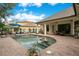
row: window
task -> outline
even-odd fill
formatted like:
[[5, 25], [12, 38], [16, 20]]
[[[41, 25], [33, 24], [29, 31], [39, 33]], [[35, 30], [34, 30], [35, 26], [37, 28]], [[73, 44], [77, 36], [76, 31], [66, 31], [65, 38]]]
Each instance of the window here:
[[46, 29], [49, 33], [49, 25], [46, 25]]

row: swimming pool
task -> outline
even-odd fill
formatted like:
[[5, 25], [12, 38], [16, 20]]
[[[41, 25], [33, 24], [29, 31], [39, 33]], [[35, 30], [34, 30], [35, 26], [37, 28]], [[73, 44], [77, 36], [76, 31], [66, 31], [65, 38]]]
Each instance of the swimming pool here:
[[13, 38], [20, 43], [23, 47], [28, 49], [32, 47], [34, 45], [36, 45], [36, 49], [40, 51], [41, 50], [46, 48], [52, 44], [53, 44], [57, 41], [55, 39], [48, 37], [41, 36], [33, 35], [17, 35]]

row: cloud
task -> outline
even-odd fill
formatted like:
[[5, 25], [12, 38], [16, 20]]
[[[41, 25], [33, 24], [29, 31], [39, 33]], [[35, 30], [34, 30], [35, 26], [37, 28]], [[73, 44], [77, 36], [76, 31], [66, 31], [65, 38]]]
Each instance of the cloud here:
[[29, 6], [29, 7], [33, 6], [40, 7], [42, 6], [42, 3], [20, 3], [19, 6], [25, 7]]
[[[26, 6], [30, 7], [33, 6], [40, 7], [45, 3], [20, 3], [19, 6], [24, 7], [28, 7]], [[48, 3], [49, 5], [54, 6], [58, 4], [59, 3]]]
[[7, 21], [11, 21], [12, 19], [8, 17], [7, 20]]
[[[48, 2], [49, 5], [54, 6], [60, 3], [49, 3]], [[61, 4], [65, 4], [63, 3], [61, 3]]]
[[44, 14], [36, 15], [35, 16], [32, 12], [30, 13], [26, 14], [28, 13], [19, 13], [13, 16], [11, 16], [9, 17], [16, 20], [14, 21], [29, 21], [38, 22], [36, 21], [41, 20], [45, 18], [45, 15]]
[[19, 6], [26, 7], [27, 7], [29, 3], [20, 3]]
[[19, 13], [27, 12], [29, 10], [27, 8], [23, 8], [15, 11], [17, 11], [17, 13]]
[[54, 6], [58, 4], [59, 3], [48, 3], [49, 5]]
[[35, 3], [32, 5], [39, 7], [43, 6], [42, 5], [42, 3]]

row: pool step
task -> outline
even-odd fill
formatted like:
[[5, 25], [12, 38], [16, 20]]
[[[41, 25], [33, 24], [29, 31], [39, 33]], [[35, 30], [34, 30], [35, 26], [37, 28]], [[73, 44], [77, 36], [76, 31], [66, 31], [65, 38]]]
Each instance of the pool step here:
[[48, 47], [41, 44], [37, 44], [38, 47], [42, 49], [46, 49], [44, 48]]
[[48, 43], [44, 41], [45, 42], [38, 43], [37, 46], [39, 46], [39, 47], [44, 49], [45, 48], [46, 48], [52, 44], [48, 44]]

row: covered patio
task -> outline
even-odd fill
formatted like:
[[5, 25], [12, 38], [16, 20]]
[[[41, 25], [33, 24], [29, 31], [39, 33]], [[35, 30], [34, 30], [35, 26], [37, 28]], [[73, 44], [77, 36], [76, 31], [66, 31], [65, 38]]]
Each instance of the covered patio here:
[[43, 27], [41, 28], [44, 34], [44, 35], [49, 34], [54, 34], [67, 35], [75, 36], [76, 34], [78, 37], [79, 33], [79, 13], [78, 8], [79, 6], [75, 4], [75, 5], [72, 6], [74, 7], [71, 7], [58, 13], [56, 13], [56, 14], [49, 17], [39, 22], [36, 23], [39, 24]]

